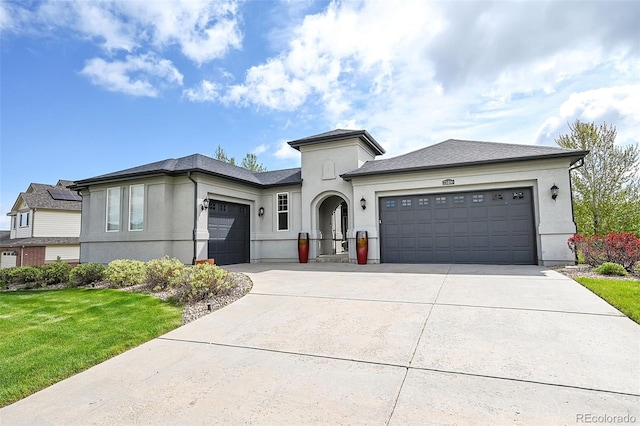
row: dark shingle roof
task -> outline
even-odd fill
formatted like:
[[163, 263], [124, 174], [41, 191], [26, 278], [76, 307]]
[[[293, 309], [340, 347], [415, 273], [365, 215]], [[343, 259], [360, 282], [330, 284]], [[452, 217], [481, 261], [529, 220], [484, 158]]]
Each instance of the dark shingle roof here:
[[75, 182], [73, 188], [82, 188], [94, 184], [118, 181], [126, 179], [162, 175], [178, 175], [190, 172], [198, 172], [250, 184], [259, 187], [277, 186], [302, 183], [300, 168], [282, 170], [270, 172], [256, 172], [199, 154], [195, 154], [175, 159], [169, 159], [143, 165]]
[[27, 191], [20, 193], [13, 209], [17, 208], [20, 198], [31, 209], [37, 208], [42, 209], [81, 211], [81, 201], [61, 200], [54, 199], [48, 189], [56, 189], [62, 191], [66, 191], [67, 184], [71, 184], [73, 182], [60, 180], [56, 185], [52, 185], [36, 183], [31, 183]]
[[351, 138], [358, 138], [362, 141], [373, 151], [374, 155], [381, 155], [385, 153], [385, 151], [375, 139], [365, 130], [355, 130], [337, 129], [331, 131], [288, 142], [290, 146], [298, 150], [303, 146], [335, 141]]
[[368, 161], [359, 168], [351, 172], [341, 175], [345, 179], [359, 176], [383, 174], [454, 167], [550, 158], [568, 157], [572, 159], [572, 164], [585, 156], [589, 151], [561, 149], [553, 147], [499, 143], [449, 139], [443, 142], [402, 155], [387, 159]]
[[0, 235], [0, 247], [7, 248], [26, 246], [36, 246], [59, 245], [79, 245], [79, 237], [42, 237], [26, 238], [10, 239], [10, 232], [2, 232]]

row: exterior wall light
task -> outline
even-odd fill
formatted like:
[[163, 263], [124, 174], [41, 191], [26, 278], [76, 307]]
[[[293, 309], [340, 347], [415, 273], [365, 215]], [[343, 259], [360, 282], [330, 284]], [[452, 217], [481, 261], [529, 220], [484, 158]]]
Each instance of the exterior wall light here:
[[559, 190], [559, 189], [554, 182], [554, 185], [550, 188], [551, 194], [551, 198], [555, 201], [558, 196]]
[[207, 210], [209, 207], [209, 201], [210, 201], [206, 196], [203, 200], [202, 207], [201, 205], [202, 210]]
[[364, 197], [362, 197], [360, 201], [360, 204], [363, 210], [366, 209], [366, 201]]
[[260, 207], [258, 210], [258, 216], [261, 217], [264, 215], [265, 211], [264, 207]]

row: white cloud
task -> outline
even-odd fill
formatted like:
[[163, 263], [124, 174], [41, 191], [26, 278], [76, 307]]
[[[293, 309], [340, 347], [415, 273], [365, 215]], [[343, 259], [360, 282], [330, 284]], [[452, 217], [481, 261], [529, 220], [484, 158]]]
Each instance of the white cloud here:
[[158, 97], [160, 87], [167, 85], [182, 85], [183, 76], [174, 66], [170, 60], [162, 59], [152, 53], [148, 53], [139, 56], [127, 55], [125, 60], [108, 62], [100, 58], [94, 58], [86, 62], [85, 66], [79, 73], [87, 76], [93, 84], [103, 87], [110, 91], [123, 93], [134, 96]]
[[300, 152], [288, 145], [287, 141], [282, 141], [278, 143], [276, 151], [273, 154], [273, 156], [280, 160], [295, 160], [300, 161]]
[[220, 86], [215, 83], [207, 80], [203, 80], [198, 86], [191, 88], [185, 89], [183, 92], [183, 96], [189, 100], [195, 102], [211, 102], [217, 100], [219, 95], [218, 92]]
[[224, 56], [231, 49], [240, 48], [242, 37], [238, 24], [238, 0], [218, 0], [128, 1], [102, 1], [98, 2], [78, 1], [59, 1], [51, 0], [39, 3], [32, 9], [15, 5], [10, 10], [14, 20], [1, 18], [7, 22], [13, 22], [12, 29], [19, 32], [38, 32], [47, 37], [57, 30], [70, 30], [81, 37], [97, 41], [102, 48], [111, 54], [118, 51], [133, 52], [140, 48], [162, 50], [176, 45], [185, 57], [199, 65]]
[[261, 144], [255, 148], [252, 153], [256, 155], [259, 155], [267, 151], [269, 147], [267, 144]]
[[[392, 155], [452, 137], [522, 143], [550, 143], [539, 139], [537, 132], [551, 110], [567, 100], [571, 93], [587, 93], [606, 82], [610, 86], [623, 86], [637, 79], [639, 46], [637, 42], [638, 10], [629, 2], [617, 2], [614, 6], [590, 2], [578, 9], [568, 2], [385, 2], [375, 1], [335, 2], [320, 13], [309, 15], [297, 26], [289, 28], [290, 39], [281, 52], [249, 69], [243, 82], [232, 86], [221, 98], [226, 103], [293, 112], [300, 118], [315, 113], [315, 119], [345, 127], [355, 125], [369, 129]], [[618, 94], [598, 108], [595, 103], [581, 112], [585, 116], [607, 118], [607, 111], [617, 111], [616, 121], [637, 128], [640, 121]]]
[[539, 128], [536, 138], [538, 142], [554, 140], [560, 135], [569, 132], [568, 123], [572, 123], [577, 119], [584, 122], [607, 123], [616, 127], [618, 131], [617, 143], [640, 143], [640, 85], [621, 86], [595, 89], [571, 94], [559, 107], [558, 115], [547, 118]]

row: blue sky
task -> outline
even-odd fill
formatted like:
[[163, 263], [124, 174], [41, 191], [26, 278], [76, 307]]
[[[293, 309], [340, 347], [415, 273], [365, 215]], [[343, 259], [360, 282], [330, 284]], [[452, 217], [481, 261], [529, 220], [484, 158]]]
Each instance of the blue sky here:
[[452, 138], [549, 145], [576, 119], [614, 124], [618, 131], [617, 144], [640, 144], [640, 1], [542, 1], [494, 2], [402, 0], [398, 1], [126, 1], [0, 1], [0, 146], [0, 229], [9, 229], [6, 214], [30, 182], [54, 183], [59, 179], [82, 179], [155, 161], [198, 153], [212, 156], [218, 144], [238, 159], [253, 151], [269, 170], [299, 166], [299, 154], [285, 142], [338, 128], [366, 128], [392, 156]]

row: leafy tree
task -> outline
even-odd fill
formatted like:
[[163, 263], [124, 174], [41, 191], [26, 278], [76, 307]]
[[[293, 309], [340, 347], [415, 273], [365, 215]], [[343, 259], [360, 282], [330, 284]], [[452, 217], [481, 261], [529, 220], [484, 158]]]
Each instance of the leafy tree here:
[[556, 139], [556, 143], [563, 148], [589, 150], [589, 154], [585, 157], [583, 166], [573, 170], [572, 180], [574, 192], [574, 212], [578, 232], [588, 235], [616, 232], [632, 232], [640, 236], [640, 175], [638, 171], [640, 167], [640, 151], [638, 146], [616, 147], [615, 142], [617, 132], [615, 127], [605, 123], [597, 127], [594, 123], [585, 123], [578, 120], [569, 125], [571, 132]]
[[263, 164], [259, 163], [258, 164], [257, 155], [252, 153], [247, 153], [241, 162], [241, 166], [247, 169], [258, 172], [263, 172], [267, 170]]
[[214, 154], [214, 158], [218, 159], [219, 160], [230, 164], [235, 165], [235, 159], [234, 157], [228, 158], [226, 153], [223, 148], [219, 145], [218, 146]]
[[[265, 166], [258, 162], [257, 155], [252, 153], [247, 153], [241, 162], [240, 166], [247, 169], [258, 172], [262, 172], [267, 170]], [[236, 162], [234, 157], [229, 158], [223, 148], [219, 144], [214, 154], [214, 157], [219, 160], [236, 166]]]

